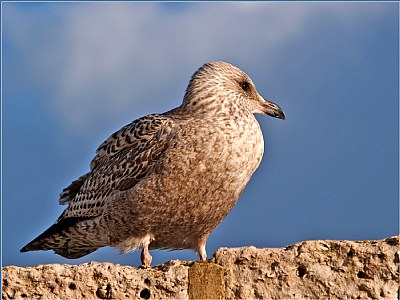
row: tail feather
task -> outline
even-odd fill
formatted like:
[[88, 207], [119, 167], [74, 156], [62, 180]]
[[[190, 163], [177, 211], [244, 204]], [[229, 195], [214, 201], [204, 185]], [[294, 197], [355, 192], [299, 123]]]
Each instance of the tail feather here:
[[67, 258], [77, 258], [82, 257], [106, 245], [92, 233], [97, 232], [92, 230], [96, 223], [93, 217], [76, 217], [74, 218], [68, 218], [60, 220], [59, 222], [54, 224], [32, 241], [23, 247], [20, 252], [34, 251], [39, 250], [52, 250], [56, 253]]

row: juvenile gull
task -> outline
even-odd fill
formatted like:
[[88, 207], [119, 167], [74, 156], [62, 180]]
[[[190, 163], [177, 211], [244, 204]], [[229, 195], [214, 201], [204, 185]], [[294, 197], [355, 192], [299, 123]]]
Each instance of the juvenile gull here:
[[120, 129], [100, 145], [90, 165], [90, 171], [73, 182], [60, 195], [60, 203], [69, 205], [53, 225], [23, 248], [21, 252], [37, 250], [52, 250], [65, 258], [78, 258], [86, 255], [101, 247], [109, 246], [118, 248], [124, 253], [140, 248], [142, 265], [150, 266], [152, 258], [148, 249], [195, 249], [201, 260], [206, 260], [206, 242], [209, 235], [222, 221], [233, 207], [262, 159], [264, 148], [263, 135], [254, 114], [258, 113], [284, 119], [284, 114], [278, 105], [262, 98], [249, 77], [237, 67], [224, 62], [211, 62], [205, 64], [194, 73], [186, 90], [182, 105], [163, 114], [151, 114], [138, 119]]

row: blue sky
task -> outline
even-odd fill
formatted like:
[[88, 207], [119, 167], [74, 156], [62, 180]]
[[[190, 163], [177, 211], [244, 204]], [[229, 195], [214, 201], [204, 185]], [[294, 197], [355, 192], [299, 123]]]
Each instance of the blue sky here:
[[[398, 73], [399, 17], [398, 3], [289, 2], [277, 3], [3, 3], [2, 70], [3, 74], [2, 115], [2, 172], [2, 253], [3, 265], [27, 266], [51, 263], [79, 263], [91, 261], [105, 261], [138, 266], [140, 253], [121, 255], [113, 248], [104, 248], [78, 260], [67, 260], [48, 251], [19, 253], [19, 249], [52, 224], [63, 210], [58, 204], [58, 193], [72, 181], [87, 171], [96, 147], [113, 132], [134, 119], [149, 113], [166, 111], [180, 104], [190, 77], [195, 70], [207, 61], [223, 60], [238, 66], [250, 76], [263, 96], [279, 104], [288, 116], [284, 121], [257, 115], [264, 134], [266, 150], [263, 161], [237, 204], [225, 220], [210, 236], [207, 246], [208, 258], [218, 247], [235, 247], [251, 245], [259, 247], [280, 247], [303, 240], [320, 239], [379, 239], [397, 234], [399, 209], [399, 77]], [[162, 263], [170, 259], [197, 259], [196, 254], [191, 250], [171, 252], [154, 250], [153, 264]]]

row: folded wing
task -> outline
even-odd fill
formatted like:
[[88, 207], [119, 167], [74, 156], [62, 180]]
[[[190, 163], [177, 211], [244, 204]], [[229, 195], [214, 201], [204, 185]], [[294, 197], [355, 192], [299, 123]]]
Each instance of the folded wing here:
[[70, 184], [60, 195], [60, 204], [68, 204], [68, 206], [58, 219], [52, 226], [21, 250], [22, 251], [38, 250], [47, 248], [50, 241], [54, 244], [55, 237], [64, 231], [64, 234], [74, 228], [95, 218], [103, 213], [105, 202], [110, 195], [132, 188], [149, 173], [167, 148], [172, 134], [173, 120], [167, 116], [156, 114], [152, 114], [136, 120], [120, 129], [103, 142], [96, 151], [96, 155], [91, 162], [91, 170]]

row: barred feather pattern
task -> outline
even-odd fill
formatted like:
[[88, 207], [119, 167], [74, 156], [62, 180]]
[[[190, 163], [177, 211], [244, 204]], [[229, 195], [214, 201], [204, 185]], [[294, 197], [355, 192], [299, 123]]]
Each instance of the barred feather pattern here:
[[[64, 218], [72, 217], [91, 216], [97, 216], [102, 213], [105, 201], [111, 194], [129, 189], [139, 182], [152, 168], [168, 145], [169, 136], [173, 123], [172, 119], [167, 116], [156, 114], [151, 114], [134, 121], [113, 134], [105, 141], [97, 149], [95, 158], [91, 161], [91, 172], [79, 178], [80, 188], [74, 196], [73, 192], [77, 183], [73, 182], [69, 187], [64, 190], [60, 197], [60, 202], [69, 204], [68, 208], [63, 212], [58, 221]], [[70, 199], [66, 200], [64, 195], [70, 195]]]

